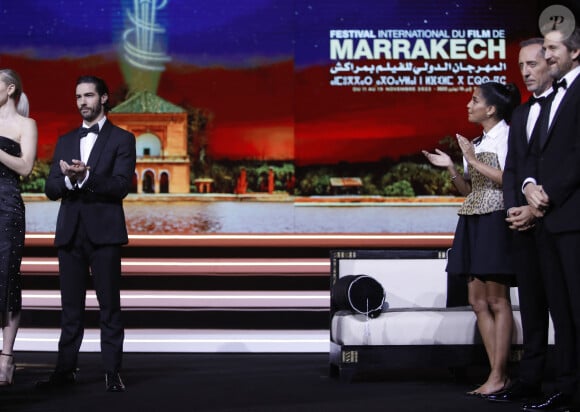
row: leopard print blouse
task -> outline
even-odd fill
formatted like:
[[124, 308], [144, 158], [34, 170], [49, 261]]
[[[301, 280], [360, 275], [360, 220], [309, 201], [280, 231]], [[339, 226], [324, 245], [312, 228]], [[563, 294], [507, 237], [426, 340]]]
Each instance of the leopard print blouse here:
[[[472, 190], [468, 195], [458, 211], [458, 215], [478, 215], [485, 214], [504, 209], [502, 186], [494, 182], [480, 173], [469, 164], [468, 169], [471, 180]], [[501, 169], [497, 154], [492, 152], [484, 152], [475, 154], [478, 160], [494, 168]]]

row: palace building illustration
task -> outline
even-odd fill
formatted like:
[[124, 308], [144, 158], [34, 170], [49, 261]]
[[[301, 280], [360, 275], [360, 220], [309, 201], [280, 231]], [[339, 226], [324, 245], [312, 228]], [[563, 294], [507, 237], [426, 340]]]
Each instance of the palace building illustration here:
[[165, 100], [148, 90], [144, 90], [136, 93], [128, 99], [115, 107], [108, 113], [108, 117], [117, 125], [133, 133], [136, 137], [137, 161], [133, 186], [133, 192], [141, 194], [152, 193], [190, 193], [190, 161], [187, 149], [187, 113], [184, 109]]

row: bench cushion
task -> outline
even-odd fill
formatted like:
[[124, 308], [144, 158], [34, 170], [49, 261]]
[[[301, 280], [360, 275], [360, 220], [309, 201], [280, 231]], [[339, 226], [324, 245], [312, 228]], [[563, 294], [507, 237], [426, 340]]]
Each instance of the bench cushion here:
[[[363, 315], [354, 315], [350, 312], [344, 311], [337, 312], [333, 317], [331, 323], [331, 341], [341, 345], [462, 345], [481, 343], [481, 339], [477, 330], [475, 315], [469, 307], [445, 309], [431, 308], [423, 308], [392, 310], [388, 310], [375, 319], [370, 319]], [[512, 343], [517, 344], [522, 344], [522, 330], [520, 313], [517, 307], [514, 311], [514, 327]], [[554, 335], [553, 326], [550, 319], [549, 340], [550, 345], [554, 343]]]

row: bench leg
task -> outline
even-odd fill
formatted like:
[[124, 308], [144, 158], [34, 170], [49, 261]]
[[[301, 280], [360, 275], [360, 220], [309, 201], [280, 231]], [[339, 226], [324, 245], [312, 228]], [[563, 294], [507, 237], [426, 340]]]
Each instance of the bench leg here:
[[338, 378], [341, 383], [351, 383], [353, 380], [356, 373], [356, 368], [351, 366], [347, 367], [340, 367], [336, 365], [332, 364], [329, 367], [329, 376], [334, 378]]

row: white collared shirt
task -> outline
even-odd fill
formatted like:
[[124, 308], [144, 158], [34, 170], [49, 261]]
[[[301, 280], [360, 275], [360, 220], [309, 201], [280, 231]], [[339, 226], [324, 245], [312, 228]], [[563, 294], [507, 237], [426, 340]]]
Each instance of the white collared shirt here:
[[[527, 137], [528, 143], [530, 139], [541, 110], [541, 104], [536, 102], [530, 106], [526, 127]], [[542, 97], [546, 97], [552, 92], [552, 88], [550, 87], [543, 93], [539, 96], [534, 96], [539, 98]]]
[[577, 66], [560, 79], [558, 81], [566, 79], [567, 84], [567, 88], [560, 87], [557, 91], [552, 102], [550, 110], [549, 125], [551, 125], [554, 118], [556, 112], [559, 106], [567, 91], [571, 86], [580, 73], [580, 66]]
[[[560, 81], [565, 78], [568, 86], [565, 88], [560, 87], [557, 91], [551, 104], [550, 111], [549, 124], [548, 128], [550, 127], [553, 120], [556, 112], [567, 91], [580, 74], [580, 66], [577, 66], [560, 79], [557, 80]], [[532, 177], [528, 177], [523, 181], [521, 188], [522, 193], [524, 193], [524, 188], [527, 183], [532, 183], [537, 184], [536, 179]]]
[[[505, 166], [506, 156], [507, 158], [509, 126], [503, 119], [487, 132], [484, 132], [482, 139], [474, 148], [476, 153], [491, 152], [497, 154], [501, 170], [503, 170]], [[465, 158], [463, 158], [465, 176], [467, 176], [468, 164]]]
[[[98, 134], [94, 133], [89, 133], [81, 139], [79, 139], [81, 159], [80, 159], [83, 163], [87, 164], [91, 152], [98, 137]], [[67, 175], [65, 178], [65, 186], [70, 190], [74, 190], [82, 187], [87, 180], [89, 176], [90, 171], [87, 169], [85, 177], [83, 181], [77, 182], [74, 186]], [[99, 131], [101, 131], [103, 126], [106, 121], [106, 115], [98, 122], [99, 127]], [[87, 127], [84, 121], [82, 127]]]
[[[80, 140], [80, 149], [81, 159], [80, 159], [83, 163], [87, 164], [90, 154], [93, 148], [98, 136], [96, 133], [90, 133], [86, 134], [88, 135]], [[106, 120], [106, 115], [98, 122], [99, 127], [99, 131], [101, 130]], [[82, 127], [89, 127], [84, 121]]]

